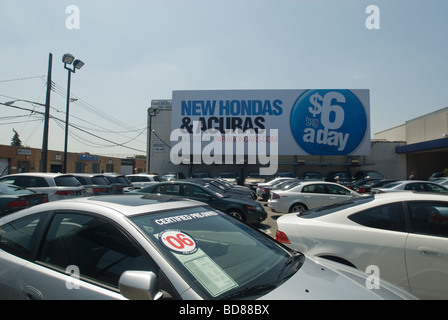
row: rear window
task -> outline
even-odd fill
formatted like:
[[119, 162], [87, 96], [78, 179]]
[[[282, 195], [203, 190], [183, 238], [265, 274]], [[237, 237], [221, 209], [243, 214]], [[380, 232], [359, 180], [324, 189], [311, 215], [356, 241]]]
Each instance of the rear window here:
[[96, 177], [92, 177], [92, 180], [94, 184], [101, 185], [108, 185], [109, 183], [107, 179], [102, 176], [94, 176]]
[[79, 186], [81, 185], [79, 181], [73, 176], [59, 176], [61, 177], [57, 177], [54, 179], [57, 186], [65, 186], [65, 187], [69, 186], [73, 187], [74, 186]]
[[374, 200], [374, 196], [367, 196], [340, 202], [326, 206], [315, 209], [313, 209], [297, 215], [303, 218], [314, 218], [327, 215], [344, 209], [361, 205], [369, 202]]

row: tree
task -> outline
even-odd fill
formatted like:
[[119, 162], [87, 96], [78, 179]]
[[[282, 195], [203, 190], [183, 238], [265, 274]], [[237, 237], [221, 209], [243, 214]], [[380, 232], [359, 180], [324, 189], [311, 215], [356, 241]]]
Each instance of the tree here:
[[13, 146], [22, 147], [22, 143], [19, 137], [19, 135], [17, 131], [13, 129], [14, 135], [12, 139], [11, 140], [11, 146]]

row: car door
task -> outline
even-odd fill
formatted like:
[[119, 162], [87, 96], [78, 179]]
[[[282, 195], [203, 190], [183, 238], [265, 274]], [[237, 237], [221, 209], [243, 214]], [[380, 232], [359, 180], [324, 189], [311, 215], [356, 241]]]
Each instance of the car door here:
[[326, 191], [326, 189], [324, 185], [320, 183], [312, 184], [303, 186], [301, 194], [305, 203], [309, 209], [311, 209], [327, 205], [329, 202], [329, 196]]
[[340, 186], [336, 185], [327, 184], [325, 185], [328, 196], [327, 204], [334, 204], [334, 203], [347, 200], [351, 198], [351, 192], [348, 190]]
[[410, 286], [413, 294], [422, 299], [448, 299], [448, 205], [445, 203], [429, 202], [409, 202], [408, 205], [413, 231], [409, 236], [406, 245], [406, 263]]
[[0, 226], [0, 300], [16, 299], [23, 299], [26, 295], [27, 288], [21, 285], [17, 280], [17, 276], [22, 268], [28, 263], [37, 247], [37, 243], [36, 239], [46, 217], [46, 213], [39, 213], [41, 214], [32, 215], [8, 222]]
[[153, 271], [157, 274], [158, 268], [148, 257], [139, 250], [124, 232], [107, 220], [86, 213], [70, 212], [57, 212], [54, 217], [44, 238], [40, 254], [36, 262], [30, 262], [24, 265], [17, 276], [17, 280], [27, 299], [124, 299], [118, 290], [118, 280], [122, 273], [127, 270]]

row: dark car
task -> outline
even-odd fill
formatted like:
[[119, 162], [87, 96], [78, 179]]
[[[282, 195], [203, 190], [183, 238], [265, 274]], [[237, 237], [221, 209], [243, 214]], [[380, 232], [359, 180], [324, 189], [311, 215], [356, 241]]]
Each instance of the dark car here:
[[357, 172], [356, 171], [355, 177], [354, 175], [355, 180], [363, 179], [370, 180], [377, 180], [386, 179], [386, 177], [381, 173], [377, 171], [373, 170], [362, 170]]
[[113, 193], [113, 187], [104, 176], [103, 174], [76, 173], [72, 173], [73, 176], [85, 187], [86, 195], [88, 196], [105, 195]]
[[256, 201], [247, 199], [233, 198], [226, 195], [217, 188], [210, 186], [206, 187], [197, 183], [189, 181], [166, 181], [164, 182], [160, 182], [144, 188], [130, 192], [130, 194], [138, 193], [143, 194], [153, 193], [184, 197], [190, 199], [200, 201], [208, 204], [214, 208], [249, 223], [259, 223], [267, 218], [267, 214], [263, 206]]
[[130, 180], [126, 178], [126, 176], [122, 174], [110, 173], [105, 173], [104, 176], [112, 186], [112, 193], [115, 194], [120, 194], [124, 193], [127, 189], [131, 190], [133, 188], [132, 184]]
[[354, 181], [354, 177], [349, 173], [347, 172], [329, 172], [325, 180], [329, 182], [333, 182], [345, 185]]
[[255, 200], [258, 198], [253, 190], [244, 186], [233, 185], [233, 184], [224, 180], [212, 178], [203, 178], [201, 179], [191, 179], [190, 181], [202, 184], [206, 186], [212, 185], [222, 190], [223, 192], [231, 197], [251, 199], [251, 200]]
[[2, 216], [39, 204], [49, 201], [47, 193], [38, 193], [28, 189], [13, 185], [8, 184], [0, 183], [0, 216]]
[[372, 188], [380, 188], [390, 183], [396, 182], [398, 180], [394, 179], [383, 179], [379, 180], [366, 180], [363, 184], [357, 185], [357, 186], [353, 188], [353, 190], [359, 193], [366, 193], [370, 194]]

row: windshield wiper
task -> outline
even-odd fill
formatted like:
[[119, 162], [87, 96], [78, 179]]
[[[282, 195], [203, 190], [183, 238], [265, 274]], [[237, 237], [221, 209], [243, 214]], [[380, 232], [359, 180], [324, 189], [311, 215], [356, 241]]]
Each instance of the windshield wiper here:
[[[298, 260], [298, 262], [302, 263], [302, 261], [299, 261], [298, 258], [302, 258], [303, 256], [303, 254], [301, 252], [293, 250], [290, 256], [280, 271], [277, 279], [280, 279], [283, 273], [287, 268], [290, 264], [292, 268], [292, 266], [294, 261]], [[290, 269], [289, 267], [288, 271]]]
[[222, 300], [233, 299], [237, 297], [244, 297], [254, 295], [260, 295], [266, 291], [276, 288], [278, 284], [277, 283], [273, 283], [271, 284], [265, 284], [257, 286], [251, 287], [247, 287], [241, 290], [235, 292], [231, 294], [225, 296], [220, 299]]

